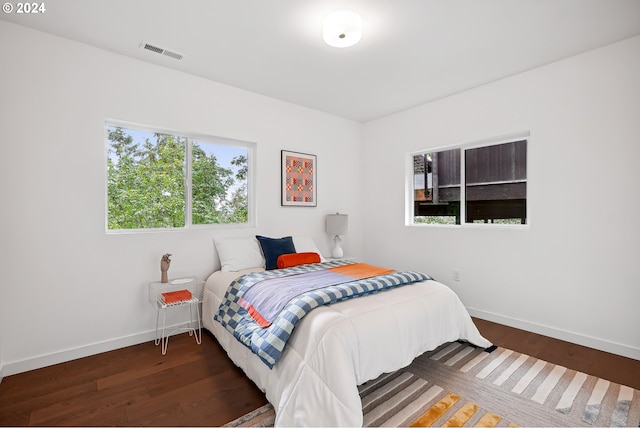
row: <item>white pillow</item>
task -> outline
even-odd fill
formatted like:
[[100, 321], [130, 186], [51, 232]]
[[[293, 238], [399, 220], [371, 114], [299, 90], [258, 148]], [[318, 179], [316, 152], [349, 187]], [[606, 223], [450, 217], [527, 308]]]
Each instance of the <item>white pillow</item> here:
[[214, 241], [220, 261], [222, 271], [238, 271], [246, 269], [265, 267], [265, 260], [262, 254], [258, 241], [252, 235], [247, 237], [214, 237]]
[[314, 252], [320, 255], [321, 262], [325, 262], [326, 260], [318, 249], [313, 240], [310, 236], [293, 236], [292, 239], [297, 253], [308, 252]]

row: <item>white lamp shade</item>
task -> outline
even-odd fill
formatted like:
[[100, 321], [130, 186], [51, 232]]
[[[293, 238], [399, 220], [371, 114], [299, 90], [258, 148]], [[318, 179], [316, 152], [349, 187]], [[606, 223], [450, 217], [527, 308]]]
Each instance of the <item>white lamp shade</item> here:
[[326, 43], [333, 47], [348, 47], [356, 44], [361, 39], [362, 33], [362, 21], [360, 16], [354, 12], [348, 11], [339, 11], [331, 14], [326, 17], [323, 23], [323, 38]]
[[346, 234], [348, 226], [348, 214], [332, 214], [327, 216], [326, 220], [327, 234], [333, 236], [342, 235]]

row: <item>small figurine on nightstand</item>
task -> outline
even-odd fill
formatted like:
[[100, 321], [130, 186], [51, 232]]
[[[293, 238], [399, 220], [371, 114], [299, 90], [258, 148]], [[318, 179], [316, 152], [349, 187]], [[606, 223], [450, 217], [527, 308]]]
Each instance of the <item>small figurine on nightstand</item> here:
[[172, 255], [168, 253], [162, 256], [161, 263], [161, 283], [167, 283], [168, 281], [168, 277], [167, 272], [170, 266], [171, 261], [169, 257]]

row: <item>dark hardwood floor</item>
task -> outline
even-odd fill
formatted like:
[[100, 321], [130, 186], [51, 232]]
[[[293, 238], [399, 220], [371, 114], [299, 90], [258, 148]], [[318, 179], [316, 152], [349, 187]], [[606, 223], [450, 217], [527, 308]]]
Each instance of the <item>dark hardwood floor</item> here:
[[[170, 338], [167, 355], [162, 356], [159, 348], [151, 342], [125, 348], [7, 377], [0, 384], [0, 426], [15, 426], [218, 426], [230, 421], [266, 403], [264, 395], [230, 361], [213, 336], [203, 332], [202, 345], [198, 346], [187, 333]], [[482, 320], [474, 319], [481, 333], [495, 344], [577, 370], [640, 389], [640, 361], [614, 355]]]
[[149, 342], [7, 377], [0, 384], [0, 425], [7, 426], [43, 425], [56, 426], [219, 426], [267, 403], [264, 395], [228, 358], [213, 336], [203, 330], [201, 346], [196, 344], [194, 338], [186, 333], [170, 337], [167, 354], [162, 356], [160, 348]]

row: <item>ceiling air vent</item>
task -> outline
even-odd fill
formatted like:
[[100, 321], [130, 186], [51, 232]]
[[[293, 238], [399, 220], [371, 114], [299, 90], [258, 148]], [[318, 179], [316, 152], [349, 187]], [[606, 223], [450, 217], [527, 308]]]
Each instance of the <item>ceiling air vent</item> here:
[[182, 60], [183, 56], [182, 54], [165, 49], [151, 44], [143, 41], [140, 45], [141, 48], [160, 54], [168, 56], [177, 60]]

